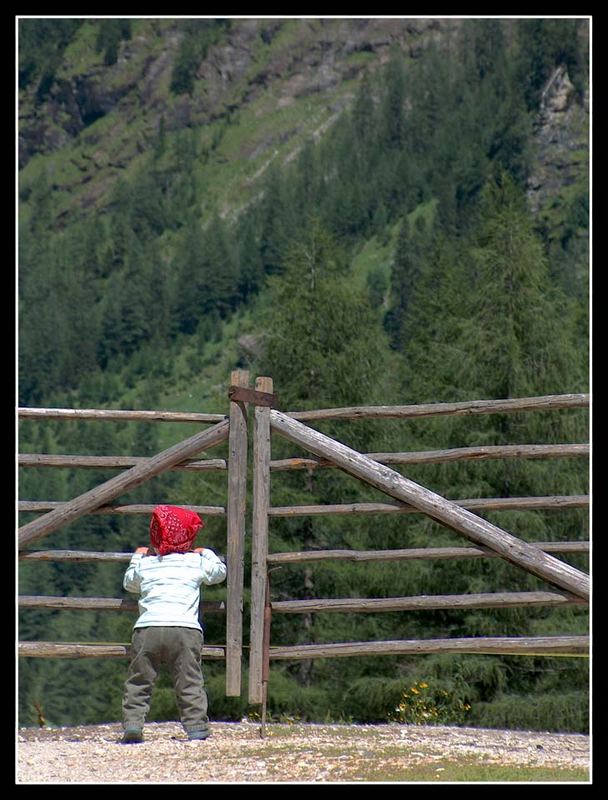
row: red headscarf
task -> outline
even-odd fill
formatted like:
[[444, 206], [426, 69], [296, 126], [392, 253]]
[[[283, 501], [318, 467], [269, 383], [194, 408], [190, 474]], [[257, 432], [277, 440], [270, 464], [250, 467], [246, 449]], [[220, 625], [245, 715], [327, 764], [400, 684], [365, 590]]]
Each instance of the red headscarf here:
[[159, 505], [154, 509], [150, 524], [150, 542], [160, 555], [166, 555], [172, 553], [184, 553], [191, 549], [198, 532], [205, 524], [195, 512], [175, 506], [167, 505]]

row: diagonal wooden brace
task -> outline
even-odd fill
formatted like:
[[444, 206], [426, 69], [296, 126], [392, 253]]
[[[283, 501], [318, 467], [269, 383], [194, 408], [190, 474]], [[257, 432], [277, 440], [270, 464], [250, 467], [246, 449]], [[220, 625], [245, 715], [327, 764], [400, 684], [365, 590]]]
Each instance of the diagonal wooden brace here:
[[151, 478], [172, 467], [189, 457], [193, 456], [226, 440], [229, 434], [229, 420], [225, 419], [213, 426], [165, 450], [102, 484], [23, 526], [19, 530], [19, 549], [32, 542], [41, 538], [87, 514], [111, 500], [140, 485]]
[[539, 547], [524, 541], [503, 530], [430, 490], [404, 477], [399, 473], [301, 423], [278, 411], [270, 410], [270, 425], [275, 432], [316, 455], [332, 461], [336, 466], [394, 498], [412, 505], [420, 511], [463, 535], [477, 544], [488, 548], [509, 562], [575, 596], [588, 601], [590, 594], [590, 577], [583, 572], [542, 551]]

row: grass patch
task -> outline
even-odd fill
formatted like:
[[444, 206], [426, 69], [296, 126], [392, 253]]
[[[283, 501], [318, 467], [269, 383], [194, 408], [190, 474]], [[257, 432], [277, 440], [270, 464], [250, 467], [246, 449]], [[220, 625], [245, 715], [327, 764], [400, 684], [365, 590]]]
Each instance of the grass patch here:
[[290, 779], [296, 780], [334, 782], [439, 782], [488, 783], [511, 782], [589, 782], [589, 769], [585, 766], [570, 766], [565, 755], [563, 763], [543, 764], [534, 762], [534, 748], [531, 755], [522, 754], [521, 763], [514, 763], [505, 752], [505, 763], [500, 763], [500, 752], [467, 754], [455, 752], [456, 742], [452, 742], [448, 730], [440, 743], [437, 736], [431, 736], [427, 742], [421, 734], [425, 727], [411, 726], [416, 739], [407, 742], [395, 737], [395, 730], [388, 726], [273, 724], [268, 725], [264, 740], [249, 741], [239, 756], [264, 760], [268, 778], [278, 781]]
[[381, 767], [362, 774], [353, 780], [403, 782], [466, 782], [471, 783], [490, 782], [588, 782], [590, 776], [587, 769], [568, 769], [544, 767], [524, 767], [508, 765], [481, 765], [447, 761], [439, 765], [418, 765], [411, 767]]

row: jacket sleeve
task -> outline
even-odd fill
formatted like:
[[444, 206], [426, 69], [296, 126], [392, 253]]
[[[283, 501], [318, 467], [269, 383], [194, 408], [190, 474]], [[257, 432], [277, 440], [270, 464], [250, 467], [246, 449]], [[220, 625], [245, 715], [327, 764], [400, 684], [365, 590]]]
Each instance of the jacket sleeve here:
[[129, 592], [138, 593], [140, 592], [141, 584], [141, 576], [139, 572], [139, 566], [141, 562], [142, 554], [134, 554], [132, 557], [123, 579], [123, 588]]
[[210, 585], [222, 582], [226, 576], [226, 566], [222, 560], [217, 556], [213, 550], [204, 547], [201, 556], [202, 583], [206, 585]]

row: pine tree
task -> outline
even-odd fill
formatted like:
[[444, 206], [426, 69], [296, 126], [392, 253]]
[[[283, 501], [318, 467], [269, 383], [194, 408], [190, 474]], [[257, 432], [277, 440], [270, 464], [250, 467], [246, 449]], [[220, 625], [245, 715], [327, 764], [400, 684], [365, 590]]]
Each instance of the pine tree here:
[[[486, 187], [474, 233], [456, 248], [454, 239], [443, 243], [433, 259], [425, 264], [412, 307], [408, 311], [409, 336], [404, 349], [406, 392], [413, 402], [523, 397], [585, 390], [584, 360], [576, 350], [576, 338], [568, 304], [549, 283], [546, 261], [522, 195], [508, 175], [503, 175], [499, 182]], [[420, 469], [421, 482], [453, 498], [527, 496], [586, 493], [586, 469], [578, 460], [569, 459], [557, 462], [516, 460], [488, 462], [483, 469], [473, 463]], [[444, 448], [478, 444], [584, 442], [587, 436], [585, 415], [580, 412], [558, 412], [550, 416], [535, 414], [485, 415], [475, 420], [457, 419], [429, 422], [409, 444], [413, 449]], [[463, 566], [443, 565], [433, 573], [465, 591], [493, 591], [497, 584], [526, 587], [535, 584], [533, 579], [498, 560], [491, 568], [470, 562]], [[495, 512], [491, 517], [496, 524], [525, 538], [550, 539], [555, 535], [552, 516], [541, 512]], [[580, 538], [585, 526], [583, 513], [566, 511], [560, 515], [560, 535]], [[483, 630], [488, 615], [480, 613], [467, 615], [468, 630]], [[446, 535], [427, 521], [420, 526], [421, 535]], [[534, 615], [529, 613], [516, 621], [522, 633]], [[507, 618], [515, 625], [516, 615]]]
[[365, 294], [350, 285], [345, 257], [332, 237], [317, 220], [311, 220], [303, 237], [290, 248], [283, 264], [284, 274], [271, 282], [271, 316], [268, 321], [266, 354], [260, 367], [273, 376], [275, 385], [287, 404], [297, 403], [301, 407], [319, 407], [333, 403], [351, 403], [368, 395], [381, 362], [382, 339], [376, 315], [369, 306]]
[[390, 306], [384, 321], [385, 327], [391, 339], [391, 345], [394, 349], [403, 350], [407, 334], [406, 323], [408, 308], [412, 300], [420, 276], [422, 261], [422, 253], [425, 243], [426, 234], [424, 218], [420, 215], [414, 227], [407, 217], [403, 217], [398, 236], [394, 259], [391, 269], [391, 281]]
[[254, 216], [248, 213], [240, 220], [235, 238], [238, 249], [239, 295], [245, 303], [262, 288], [264, 281], [264, 270], [257, 237]]
[[[360, 402], [374, 393], [382, 367], [382, 336], [378, 317], [369, 304], [366, 293], [350, 286], [346, 262], [335, 241], [316, 220], [311, 220], [303, 237], [288, 251], [282, 276], [270, 280], [271, 291], [266, 329], [266, 350], [255, 371], [273, 376], [275, 388], [285, 407], [314, 408]], [[302, 475], [286, 476], [276, 490], [285, 502], [336, 502], [352, 489], [338, 477], [325, 474], [322, 481], [311, 475], [302, 482]], [[326, 540], [327, 525], [305, 518], [294, 522], [276, 526], [274, 548], [285, 537], [298, 543], [298, 548], [309, 549]], [[299, 579], [286, 576], [283, 592], [288, 585], [291, 596], [311, 595], [316, 589], [315, 572], [308, 568], [300, 574]], [[310, 614], [304, 621], [304, 631], [299, 634], [313, 640], [322, 634], [327, 621], [316, 622]], [[339, 435], [363, 447], [363, 432], [342, 428]], [[306, 684], [311, 681], [312, 665], [306, 661], [300, 675]], [[323, 528], [326, 533], [318, 539]]]
[[556, 393], [578, 390], [585, 385], [585, 362], [573, 348], [571, 310], [559, 290], [551, 286], [547, 262], [522, 195], [508, 175], [504, 175], [487, 187], [480, 208], [481, 223], [472, 253], [474, 270], [477, 276], [478, 326], [482, 334], [477, 346], [478, 384], [497, 397], [526, 396], [531, 393]]
[[400, 50], [395, 48], [385, 69], [384, 84], [384, 94], [380, 111], [383, 138], [386, 145], [389, 149], [400, 149], [404, 146], [406, 138], [405, 103], [405, 80], [403, 62], [403, 56]]
[[260, 253], [265, 274], [269, 275], [280, 274], [286, 249], [295, 227], [295, 223], [291, 215], [293, 209], [289, 203], [286, 183], [277, 164], [273, 162], [268, 169], [263, 188], [263, 197], [259, 207]]
[[174, 284], [174, 305], [175, 325], [178, 330], [189, 334], [194, 333], [203, 314], [202, 306], [205, 290], [203, 276], [205, 257], [205, 243], [202, 229], [199, 221], [193, 218], [188, 224], [176, 254], [174, 269], [176, 277]]
[[147, 341], [157, 326], [159, 317], [164, 318], [164, 309], [156, 302], [155, 291], [159, 284], [159, 277], [156, 264], [149, 249], [132, 234], [128, 238], [125, 249], [121, 257], [124, 261], [122, 268], [114, 272], [108, 280], [108, 291], [101, 308], [101, 325], [102, 333], [99, 345], [99, 361], [105, 367], [112, 359], [118, 359], [119, 363], [137, 351], [143, 343]]

